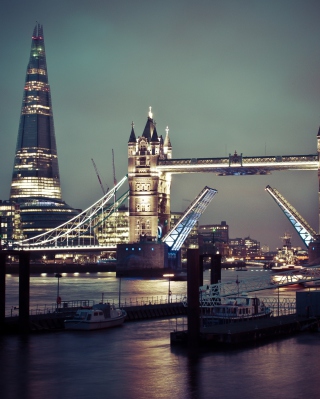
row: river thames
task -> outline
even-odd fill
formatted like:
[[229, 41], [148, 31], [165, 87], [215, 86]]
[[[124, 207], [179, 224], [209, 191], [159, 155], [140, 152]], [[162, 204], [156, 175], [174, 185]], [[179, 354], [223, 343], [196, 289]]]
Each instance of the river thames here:
[[[79, 332], [65, 331], [50, 333], [33, 334], [26, 336], [0, 336], [0, 359], [2, 368], [0, 376], [1, 399], [73, 398], [146, 399], [203, 399], [264, 398], [273, 399], [318, 398], [320, 390], [318, 381], [320, 365], [320, 333], [302, 333], [294, 336], [240, 349], [202, 349], [196, 357], [188, 355], [188, 351], [183, 348], [170, 346], [170, 332], [182, 326], [183, 320], [174, 318], [124, 323], [122, 327], [90, 332]], [[63, 300], [89, 299], [98, 302], [102, 299], [118, 303], [120, 282], [113, 272], [87, 275], [65, 275], [60, 280], [59, 293]], [[155, 301], [166, 301], [168, 292], [168, 280], [144, 280], [122, 278], [121, 283], [121, 302], [137, 301], [142, 297]], [[45, 305], [48, 309], [57, 297], [57, 279], [53, 276], [31, 276], [30, 295], [31, 307], [41, 308]], [[6, 283], [7, 312], [11, 312], [18, 302], [18, 276], [7, 276]], [[186, 294], [186, 282], [170, 281], [173, 297]], [[223, 271], [222, 279], [233, 279], [237, 276], [235, 271]], [[283, 289], [280, 295], [295, 296], [295, 289]], [[204, 282], [209, 281], [209, 274], [205, 271]], [[265, 273], [261, 270], [252, 273]]]

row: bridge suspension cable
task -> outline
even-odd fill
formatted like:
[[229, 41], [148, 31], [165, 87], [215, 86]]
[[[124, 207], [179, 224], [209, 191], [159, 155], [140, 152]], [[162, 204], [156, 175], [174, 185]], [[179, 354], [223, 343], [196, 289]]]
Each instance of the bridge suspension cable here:
[[107, 203], [112, 199], [113, 199], [116, 192], [127, 180], [127, 176], [124, 176], [119, 183], [108, 192], [99, 200], [78, 215], [61, 225], [49, 231], [28, 239], [23, 240], [17, 243], [19, 246], [48, 246], [52, 245], [56, 246], [65, 245], [77, 245], [76, 241], [79, 240], [82, 235], [88, 234], [93, 234], [93, 228], [95, 227], [117, 210], [119, 207], [129, 195], [129, 190], [117, 200], [110, 204]]

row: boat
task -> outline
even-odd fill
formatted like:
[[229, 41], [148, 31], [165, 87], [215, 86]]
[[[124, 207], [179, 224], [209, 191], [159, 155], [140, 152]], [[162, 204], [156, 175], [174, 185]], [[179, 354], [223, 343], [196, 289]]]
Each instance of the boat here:
[[286, 232], [283, 238], [282, 236], [283, 242], [283, 248], [279, 250], [277, 254], [274, 258], [272, 264], [269, 268], [270, 268], [272, 272], [300, 271], [305, 267], [300, 265], [300, 261], [295, 252], [291, 246], [291, 236]]
[[66, 330], [93, 330], [104, 329], [108, 328], [122, 325], [127, 315], [127, 314], [124, 310], [116, 308], [114, 305], [100, 303], [89, 307], [82, 308], [77, 310], [76, 314], [70, 319], [64, 320], [64, 326]]
[[290, 264], [284, 264], [286, 265], [275, 266], [271, 267], [271, 271], [276, 272], [297, 271], [302, 271], [300, 270], [305, 268], [304, 267], [300, 265]]
[[235, 270], [238, 271], [247, 271], [248, 270], [246, 266], [238, 266], [238, 268], [237, 266]]
[[265, 305], [263, 301], [256, 297], [250, 297], [245, 294], [237, 296], [224, 298], [220, 298], [222, 303], [207, 307], [202, 307], [201, 310], [202, 326], [207, 327], [212, 325], [243, 321], [265, 318], [270, 317], [272, 313], [271, 309]]

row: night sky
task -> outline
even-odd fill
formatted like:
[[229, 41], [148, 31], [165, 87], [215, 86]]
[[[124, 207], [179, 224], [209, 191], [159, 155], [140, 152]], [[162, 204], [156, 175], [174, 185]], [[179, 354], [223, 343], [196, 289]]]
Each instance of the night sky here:
[[[159, 136], [168, 125], [174, 158], [205, 157], [224, 157], [236, 151], [244, 156], [316, 154], [316, 137], [320, 121], [320, 2], [308, 0], [228, 1], [179, 0], [145, 1], [74, 0], [54, 1], [2, 0], [0, 19], [1, 72], [0, 77], [0, 199], [8, 199], [18, 130], [23, 89], [33, 30], [36, 21], [43, 25], [56, 135], [63, 200], [73, 207], [84, 209], [100, 198], [102, 193], [91, 159], [95, 161], [105, 186], [113, 186], [112, 149], [114, 149], [116, 176], [119, 181], [127, 172], [127, 145], [133, 120], [137, 137], [141, 136], [151, 105]], [[317, 172], [276, 172], [268, 176], [219, 177], [213, 174], [173, 175], [171, 211], [183, 211], [206, 185], [219, 191], [200, 220], [202, 224], [228, 222], [232, 238], [249, 236], [274, 249], [282, 244], [281, 236], [291, 232], [293, 245], [303, 245], [290, 223], [265, 189], [268, 184], [279, 191], [318, 232], [318, 193]]]

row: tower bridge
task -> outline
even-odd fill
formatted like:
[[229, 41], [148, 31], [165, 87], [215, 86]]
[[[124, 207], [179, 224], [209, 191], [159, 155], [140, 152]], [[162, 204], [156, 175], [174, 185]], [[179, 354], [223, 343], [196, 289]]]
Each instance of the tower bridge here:
[[[156, 237], [159, 226], [164, 236], [168, 233], [169, 228], [168, 223], [170, 212], [170, 198], [171, 180], [173, 174], [201, 173], [214, 173], [219, 176], [266, 175], [279, 171], [292, 171], [296, 170], [317, 171], [319, 176], [320, 128], [317, 137], [317, 152], [313, 154], [297, 155], [245, 156], [236, 152], [227, 157], [213, 158], [194, 158], [174, 159], [172, 149], [171, 141], [169, 137], [169, 128], [166, 129], [164, 138], [158, 134], [150, 106], [147, 122], [141, 136], [136, 137], [133, 123], [128, 144], [128, 166], [129, 198], [130, 242], [137, 242], [142, 233], [152, 237]], [[312, 241], [318, 235], [312, 231]], [[311, 239], [303, 240], [307, 247]]]
[[[62, 201], [50, 89], [48, 78], [45, 45], [42, 25], [37, 23], [33, 31], [29, 61], [27, 67], [15, 159], [12, 178], [10, 200], [19, 205], [23, 219], [23, 235], [28, 238], [18, 243], [25, 247], [58, 247], [71, 248], [90, 245], [99, 246], [94, 233], [96, 226], [115, 212], [121, 201], [129, 200], [129, 243], [140, 243], [142, 236], [145, 241], [159, 242], [167, 239], [172, 248], [176, 248], [173, 240], [181, 241], [187, 234], [181, 230], [188, 229], [208, 203], [205, 198], [199, 199], [194, 208], [187, 210], [188, 216], [184, 215], [174, 231], [170, 233], [171, 197], [171, 178], [173, 174], [202, 173], [214, 173], [219, 176], [267, 175], [277, 171], [296, 170], [318, 171], [319, 180], [320, 129], [317, 136], [317, 151], [313, 154], [297, 155], [245, 156], [236, 152], [226, 157], [174, 159], [168, 126], [163, 136], [157, 132], [156, 124], [150, 107], [145, 127], [141, 135], [136, 135], [133, 122], [127, 147], [128, 163], [128, 191], [116, 201], [116, 192], [119, 186], [110, 191], [94, 204], [80, 214]], [[308, 235], [310, 229], [302, 219], [298, 217], [297, 225], [307, 246], [315, 241], [315, 231]], [[289, 214], [291, 208], [283, 205], [287, 218], [294, 220]], [[49, 226], [60, 224], [48, 232]], [[39, 231], [45, 233], [34, 236]], [[320, 259], [320, 241], [318, 254]], [[217, 190], [209, 189], [213, 193]]]
[[[142, 135], [136, 138], [133, 123], [128, 145], [128, 175], [121, 180], [119, 184], [86, 210], [69, 221], [51, 231], [21, 242], [21, 245], [35, 248], [44, 247], [51, 248], [58, 245], [62, 248], [91, 245], [99, 247], [92, 233], [97, 223], [97, 214], [103, 214], [103, 219], [111, 215], [124, 200], [129, 199], [129, 242], [139, 242], [141, 236], [149, 237], [151, 241], [156, 241], [169, 235], [171, 174], [200, 173], [214, 173], [219, 176], [262, 175], [266, 175], [276, 171], [293, 170], [307, 170], [314, 171], [319, 169], [319, 154], [295, 155], [260, 156], [244, 156], [235, 152], [227, 157], [213, 158], [194, 158], [176, 159], [172, 158], [172, 148], [167, 127], [165, 139], [158, 135], [150, 108], [147, 123]], [[111, 206], [107, 203], [114, 198], [114, 194], [126, 181], [128, 176], [129, 189], [124, 196]], [[90, 239], [84, 244], [83, 239], [88, 230]], [[304, 241], [308, 247], [310, 240]], [[316, 236], [313, 230], [312, 239]]]
[[[62, 250], [91, 247], [104, 249], [95, 238], [93, 230], [96, 226], [115, 212], [121, 203], [129, 199], [129, 243], [141, 242], [141, 237], [146, 237], [148, 241], [165, 241], [174, 236], [181, 247], [182, 237], [186, 238], [186, 233], [181, 231], [182, 222], [179, 228], [179, 234], [175, 231], [170, 232], [170, 202], [171, 180], [172, 174], [200, 173], [214, 173], [219, 176], [267, 175], [277, 171], [291, 170], [319, 170], [319, 154], [295, 155], [258, 156], [244, 156], [235, 152], [227, 157], [213, 158], [192, 158], [176, 159], [172, 158], [172, 147], [167, 127], [165, 138], [158, 135], [150, 107], [146, 125], [141, 136], [136, 137], [133, 122], [128, 144], [128, 174], [111, 190], [100, 199], [84, 211], [67, 222], [47, 232], [20, 242], [23, 247], [36, 250], [47, 248], [52, 250], [58, 247]], [[115, 202], [115, 194], [128, 178], [129, 190]], [[307, 247], [316, 237], [317, 232], [313, 231], [306, 239], [306, 233], [300, 235]], [[300, 232], [308, 225], [301, 216]], [[290, 219], [290, 207], [286, 205], [286, 216]], [[292, 214], [296, 216], [297, 212], [293, 210]], [[320, 138], [318, 132], [318, 149]], [[170, 247], [175, 248], [172, 241]], [[206, 207], [202, 207], [202, 213]]]

